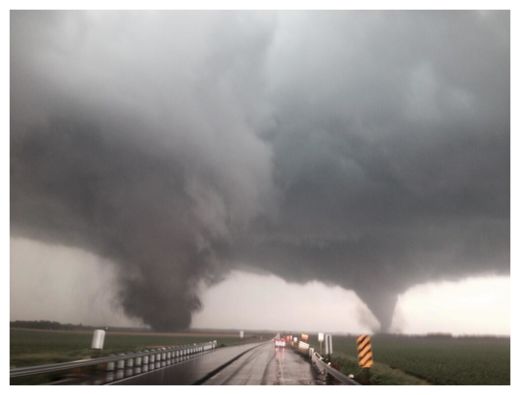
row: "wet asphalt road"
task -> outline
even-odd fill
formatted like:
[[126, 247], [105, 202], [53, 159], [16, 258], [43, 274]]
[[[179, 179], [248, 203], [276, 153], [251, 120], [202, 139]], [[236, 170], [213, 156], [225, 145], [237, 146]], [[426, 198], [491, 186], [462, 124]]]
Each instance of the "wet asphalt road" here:
[[289, 349], [280, 348], [275, 349], [274, 345], [270, 342], [252, 350], [238, 359], [209, 379], [204, 384], [213, 385], [211, 384], [222, 385], [226, 384], [235, 385], [294, 385], [315, 384], [315, 379], [310, 364], [299, 355]]
[[315, 384], [312, 367], [299, 355], [288, 349], [275, 349], [273, 342], [268, 342], [221, 348], [154, 371], [120, 380], [112, 384], [135, 385], [158, 385], [217, 384]]

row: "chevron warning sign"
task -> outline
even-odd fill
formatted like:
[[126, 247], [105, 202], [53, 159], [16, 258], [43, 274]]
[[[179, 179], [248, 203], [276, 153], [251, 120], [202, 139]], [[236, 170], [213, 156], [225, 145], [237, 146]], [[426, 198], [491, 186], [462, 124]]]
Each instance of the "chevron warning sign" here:
[[364, 368], [368, 368], [372, 367], [373, 363], [373, 356], [371, 344], [371, 337], [367, 335], [363, 335], [358, 337], [357, 338], [358, 362], [360, 367]]

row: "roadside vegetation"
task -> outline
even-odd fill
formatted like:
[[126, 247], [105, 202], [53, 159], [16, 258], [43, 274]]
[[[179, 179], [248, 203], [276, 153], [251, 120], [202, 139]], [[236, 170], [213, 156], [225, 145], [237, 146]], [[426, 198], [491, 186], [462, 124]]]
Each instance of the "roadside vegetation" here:
[[[377, 335], [371, 338], [375, 364], [371, 369], [370, 384], [444, 384], [493, 385], [510, 385], [510, 337], [453, 337], [444, 335], [422, 336]], [[360, 378], [361, 370], [357, 363], [356, 338], [352, 336], [334, 336], [334, 353], [332, 357], [332, 363], [344, 373]], [[317, 347], [317, 342], [313, 340], [313, 346]]]

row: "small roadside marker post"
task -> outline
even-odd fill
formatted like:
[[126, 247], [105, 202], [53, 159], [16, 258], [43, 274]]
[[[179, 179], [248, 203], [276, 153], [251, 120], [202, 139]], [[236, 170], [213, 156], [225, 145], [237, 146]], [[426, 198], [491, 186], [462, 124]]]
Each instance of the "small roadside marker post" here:
[[94, 329], [91, 345], [91, 349], [96, 351], [103, 350], [104, 346], [105, 337], [106, 331], [102, 329], [96, 329], [95, 331]]
[[373, 365], [373, 356], [371, 344], [371, 340], [370, 336], [366, 335], [362, 335], [357, 338], [358, 364], [362, 369], [361, 380], [360, 380], [362, 384], [369, 384], [370, 380], [370, 369]]
[[318, 332], [318, 339], [320, 346], [320, 355], [323, 355], [323, 345], [324, 337], [324, 333], [320, 332], [319, 334]]
[[325, 354], [326, 354], [329, 361], [330, 361], [331, 354], [333, 353], [332, 339], [332, 335], [328, 334], [326, 334], [325, 337]]

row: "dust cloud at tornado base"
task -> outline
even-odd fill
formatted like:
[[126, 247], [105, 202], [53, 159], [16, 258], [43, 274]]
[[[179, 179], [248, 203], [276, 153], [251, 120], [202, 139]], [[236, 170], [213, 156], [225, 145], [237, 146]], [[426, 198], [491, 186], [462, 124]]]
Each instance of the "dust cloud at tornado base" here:
[[[389, 327], [397, 295], [417, 283], [491, 273], [509, 274], [509, 13], [503, 12], [43, 12], [13, 11], [11, 15], [11, 235], [89, 250], [116, 263], [121, 302], [125, 312], [160, 330], [189, 327], [192, 312], [200, 308], [197, 286], [201, 280], [210, 285], [222, 281], [233, 269], [272, 273], [290, 282], [318, 281], [354, 290], [378, 318], [383, 330]], [[174, 314], [161, 313], [166, 303]]]

